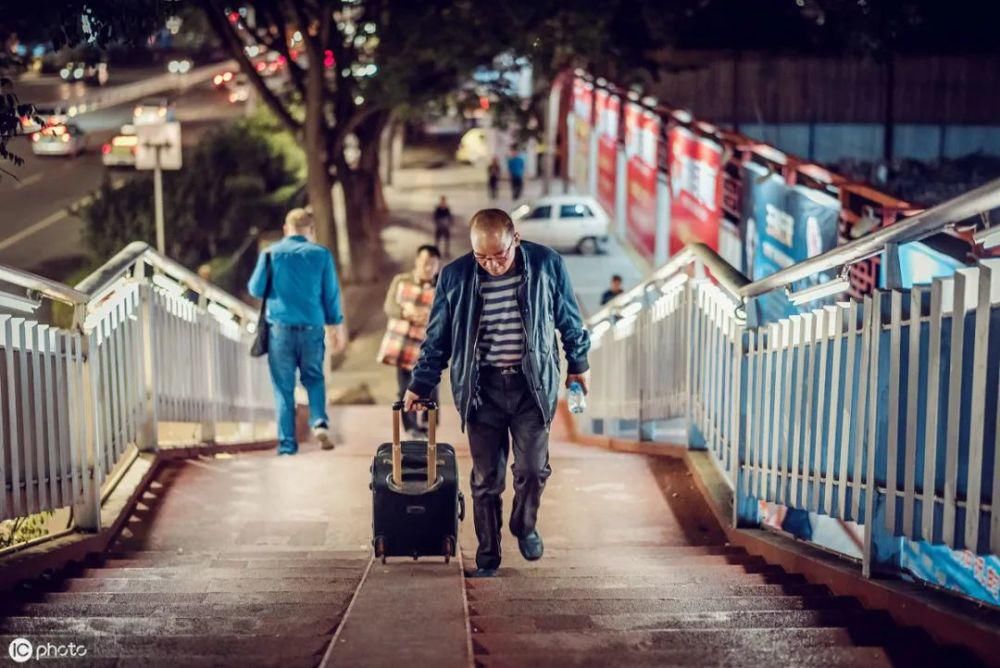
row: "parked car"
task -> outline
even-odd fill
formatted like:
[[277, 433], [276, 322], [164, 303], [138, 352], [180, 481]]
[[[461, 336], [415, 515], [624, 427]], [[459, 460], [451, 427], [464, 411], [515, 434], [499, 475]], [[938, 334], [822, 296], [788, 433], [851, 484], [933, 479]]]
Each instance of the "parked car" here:
[[175, 120], [175, 114], [174, 105], [168, 98], [151, 98], [140, 101], [134, 109], [133, 118], [133, 125], [142, 125], [155, 124], [173, 121]]
[[470, 164], [478, 164], [486, 161], [491, 157], [492, 153], [486, 128], [474, 128], [465, 132], [461, 139], [455, 156], [457, 161]]
[[518, 207], [512, 214], [522, 238], [549, 246], [560, 251], [573, 251], [588, 255], [601, 252], [608, 241], [610, 218], [593, 197], [584, 195], [561, 195], [541, 198], [531, 204]]
[[73, 123], [64, 125], [53, 125], [44, 128], [32, 135], [32, 152], [36, 155], [47, 155], [75, 157], [86, 150], [86, 136], [82, 129]]
[[121, 128], [120, 133], [115, 136], [107, 143], [102, 146], [102, 163], [107, 167], [134, 167], [136, 162], [136, 152], [138, 140], [134, 126], [126, 125]]

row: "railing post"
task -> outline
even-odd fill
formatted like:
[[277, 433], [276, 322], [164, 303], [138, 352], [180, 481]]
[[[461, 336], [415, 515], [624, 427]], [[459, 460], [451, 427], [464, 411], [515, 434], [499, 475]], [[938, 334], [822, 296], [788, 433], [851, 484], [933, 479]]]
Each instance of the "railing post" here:
[[158, 403], [154, 349], [155, 341], [154, 327], [155, 307], [153, 303], [154, 296], [149, 285], [143, 282], [138, 285], [140, 299], [139, 314], [141, 337], [141, 347], [142, 409], [140, 420], [138, 450], [143, 451], [155, 451], [158, 443]]
[[99, 442], [97, 411], [102, 407], [97, 405], [96, 397], [98, 380], [93, 358], [96, 353], [96, 340], [90, 332], [86, 331], [84, 325], [87, 313], [87, 304], [79, 304], [74, 307], [73, 329], [80, 333], [79, 361], [77, 378], [79, 393], [76, 398], [79, 402], [79, 416], [83, 426], [80, 468], [82, 481], [82, 495], [75, 499], [73, 510], [73, 519], [76, 527], [88, 531], [98, 532], [101, 527], [100, 489], [102, 480], [101, 457], [98, 456]]
[[759, 526], [758, 505], [757, 499], [749, 495], [742, 473], [742, 466], [747, 457], [747, 402], [749, 378], [746, 351], [746, 324], [734, 318], [733, 372], [732, 377], [732, 429], [733, 439], [730, 445], [730, 474], [733, 491], [732, 521], [734, 528], [755, 527]]
[[203, 416], [200, 427], [200, 439], [202, 443], [214, 443], [216, 439], [216, 414], [214, 399], [216, 392], [216, 339], [213, 332], [209, 329], [207, 319], [212, 316], [207, 314], [207, 301], [203, 294], [199, 302], [199, 307], [202, 312], [199, 321], [199, 333], [202, 338], [204, 359], [203, 360], [203, 371], [205, 375], [205, 390], [203, 395], [206, 399], [202, 408]]

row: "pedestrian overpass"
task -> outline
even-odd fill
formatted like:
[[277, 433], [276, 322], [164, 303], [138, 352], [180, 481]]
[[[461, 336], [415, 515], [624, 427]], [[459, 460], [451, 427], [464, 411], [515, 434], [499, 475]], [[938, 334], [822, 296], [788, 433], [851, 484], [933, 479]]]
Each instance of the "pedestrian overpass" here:
[[[1000, 185], [995, 183], [752, 283], [707, 248], [694, 244], [591, 318], [593, 389], [587, 413], [575, 417], [564, 411], [553, 430], [553, 470], [539, 522], [548, 551], [538, 563], [522, 562], [509, 536], [500, 578], [466, 582], [459, 563], [371, 560], [368, 463], [388, 431], [387, 407], [338, 408], [344, 443], [331, 454], [307, 447], [296, 458], [273, 457], [273, 408], [265, 361], [248, 356], [257, 312], [141, 243], [132, 244], [75, 288], [0, 267], [0, 520], [59, 509], [67, 530], [0, 551], [0, 643], [12, 658], [70, 656], [93, 665], [546, 665], [852, 665], [999, 664], [1000, 614], [910, 577], [914, 546], [961, 551], [988, 592], [1000, 587], [989, 561], [1000, 553], [1000, 518], [991, 505], [1000, 497], [1000, 268], [990, 259], [912, 290], [893, 285], [848, 302], [821, 296], [855, 263], [882, 253], [891, 278], [896, 249], [1000, 205]], [[837, 555], [784, 523], [785, 532], [762, 529], [776, 514], [849, 527], [856, 547]], [[470, 465], [456, 416], [446, 416], [443, 432]], [[474, 534], [466, 521], [460, 541], [464, 555], [475, 554]], [[802, 281], [820, 274], [831, 280], [804, 288]]]

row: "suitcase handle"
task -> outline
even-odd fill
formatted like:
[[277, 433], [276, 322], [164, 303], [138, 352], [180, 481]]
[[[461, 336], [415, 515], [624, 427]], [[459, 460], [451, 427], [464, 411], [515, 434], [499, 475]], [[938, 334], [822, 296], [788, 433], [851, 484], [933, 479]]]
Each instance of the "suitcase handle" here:
[[[426, 407], [428, 411], [427, 475], [427, 488], [432, 487], [437, 479], [437, 459], [436, 455], [437, 445], [436, 441], [437, 403], [430, 399], [421, 399], [417, 402]], [[392, 405], [393, 412], [392, 471], [392, 482], [398, 487], [402, 487], [402, 459], [401, 436], [401, 414], [404, 407], [404, 402], [398, 401]]]

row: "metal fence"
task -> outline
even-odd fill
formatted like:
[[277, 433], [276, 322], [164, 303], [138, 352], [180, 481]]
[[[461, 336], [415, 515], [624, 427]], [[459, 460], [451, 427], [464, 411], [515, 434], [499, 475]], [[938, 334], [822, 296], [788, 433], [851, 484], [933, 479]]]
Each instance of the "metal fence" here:
[[[745, 317], [755, 299], [802, 277], [802, 267], [792, 267], [759, 283], [748, 283], [710, 249], [695, 245], [591, 319], [593, 386], [590, 413], [580, 426], [599, 434], [638, 434], [640, 438], [655, 438], [653, 425], [683, 418], [690, 447], [708, 449], [734, 491], [734, 522], [754, 523], [759, 499], [866, 525], [865, 573], [885, 559], [873, 545], [883, 537], [921, 540], [980, 553], [1000, 554], [1000, 514], [992, 511], [1000, 492], [1000, 260], [987, 260], [925, 286], [877, 291], [867, 297], [800, 311], [771, 323]], [[948, 224], [940, 210], [933, 209], [899, 225], [883, 246], [891, 253], [896, 240], [924, 236]], [[870, 238], [808, 261], [817, 273], [872, 254]], [[963, 212], [973, 206], [967, 199], [941, 206]], [[981, 206], [991, 208], [997, 195], [995, 188]]]
[[[257, 312], [142, 244], [132, 244], [75, 289], [0, 266], [0, 307], [9, 314], [0, 313], [0, 480], [5, 484], [0, 499], [0, 520], [72, 505], [78, 527], [98, 527], [101, 484], [131, 447], [149, 451], [157, 447], [157, 427], [160, 421], [201, 423], [203, 439], [213, 439], [215, 422], [257, 422], [273, 420], [273, 405], [265, 360], [248, 356]], [[69, 329], [32, 319], [45, 298], [74, 308], [74, 325]]]

